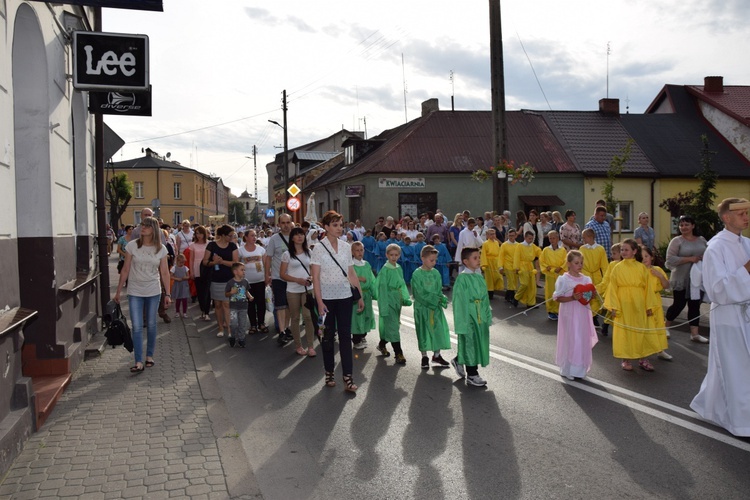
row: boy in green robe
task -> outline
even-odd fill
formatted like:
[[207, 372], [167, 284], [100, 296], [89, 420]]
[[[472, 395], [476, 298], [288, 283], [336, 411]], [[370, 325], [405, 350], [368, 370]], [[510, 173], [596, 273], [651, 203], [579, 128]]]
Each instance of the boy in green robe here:
[[447, 308], [448, 299], [442, 292], [442, 277], [440, 272], [435, 269], [438, 254], [438, 250], [431, 245], [424, 245], [420, 253], [422, 265], [413, 272], [411, 285], [414, 296], [414, 315], [418, 346], [422, 354], [421, 363], [421, 369], [429, 369], [429, 359], [426, 351], [433, 351], [432, 362], [437, 367], [446, 367], [450, 365], [440, 354], [440, 349], [450, 349], [451, 345], [448, 325], [442, 309]]
[[461, 253], [461, 260], [465, 269], [458, 276], [454, 284], [453, 295], [454, 330], [458, 338], [458, 355], [451, 360], [451, 364], [461, 378], [466, 378], [467, 384], [480, 387], [486, 386], [487, 382], [478, 375], [477, 365], [487, 366], [489, 362], [489, 329], [492, 319], [492, 315], [485, 281], [480, 271], [480, 254], [477, 248], [465, 247]]
[[392, 243], [387, 246], [386, 251], [387, 261], [378, 273], [377, 282], [377, 296], [379, 311], [379, 326], [380, 340], [378, 349], [385, 358], [391, 355], [386, 346], [389, 341], [393, 345], [396, 363], [402, 365], [406, 363], [400, 343], [400, 314], [402, 306], [408, 306], [412, 304], [409, 293], [404, 280], [403, 270], [398, 264], [398, 260], [401, 254], [401, 250], [398, 244]]
[[370, 263], [364, 260], [364, 256], [365, 250], [362, 242], [354, 242], [351, 246], [353, 268], [360, 282], [360, 286], [362, 291], [362, 296], [365, 306], [363, 310], [358, 313], [358, 304], [353, 306], [351, 329], [353, 344], [353, 348], [361, 350], [367, 348], [366, 334], [375, 328], [375, 320], [372, 303], [376, 290], [376, 279], [373, 273]]

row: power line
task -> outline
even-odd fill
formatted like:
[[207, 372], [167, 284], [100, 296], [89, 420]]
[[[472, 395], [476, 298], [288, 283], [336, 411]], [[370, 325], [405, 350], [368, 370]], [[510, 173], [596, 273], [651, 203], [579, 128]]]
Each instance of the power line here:
[[532, 63], [528, 54], [524, 46], [519, 33], [516, 31], [517, 36], [522, 49], [525, 54], [537, 83], [544, 98], [550, 110], [552, 109], [545, 93], [543, 89], [540, 81], [536, 73]]

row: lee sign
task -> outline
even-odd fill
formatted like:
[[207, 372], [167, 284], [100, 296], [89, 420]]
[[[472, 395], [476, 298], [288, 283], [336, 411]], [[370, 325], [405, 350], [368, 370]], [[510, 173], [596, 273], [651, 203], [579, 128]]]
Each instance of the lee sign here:
[[144, 35], [123, 34], [77, 31], [73, 35], [73, 85], [76, 90], [128, 91], [149, 90], [149, 50], [148, 37]]

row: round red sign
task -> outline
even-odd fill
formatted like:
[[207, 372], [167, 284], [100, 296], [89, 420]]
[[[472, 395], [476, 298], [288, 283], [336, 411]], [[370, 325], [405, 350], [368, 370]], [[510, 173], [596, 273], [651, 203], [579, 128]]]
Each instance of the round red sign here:
[[286, 205], [289, 210], [293, 212], [295, 212], [300, 209], [300, 201], [297, 197], [292, 197], [287, 200], [287, 201]]

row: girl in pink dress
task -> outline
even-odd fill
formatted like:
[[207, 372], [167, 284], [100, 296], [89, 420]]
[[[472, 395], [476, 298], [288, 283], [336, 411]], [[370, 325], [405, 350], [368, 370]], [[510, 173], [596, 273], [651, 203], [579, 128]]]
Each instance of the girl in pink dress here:
[[[557, 340], [556, 363], [560, 368], [560, 374], [570, 380], [585, 377], [592, 364], [592, 348], [598, 341], [595, 329], [591, 317], [591, 311], [587, 301], [588, 295], [596, 293], [590, 278], [582, 274], [583, 256], [579, 251], [571, 250], [567, 254], [568, 272], [557, 278], [553, 299], [560, 303], [557, 331]], [[588, 285], [591, 290], [581, 291], [574, 291], [577, 285], [583, 286]], [[583, 296], [586, 304], [580, 302]]]

